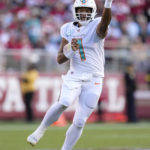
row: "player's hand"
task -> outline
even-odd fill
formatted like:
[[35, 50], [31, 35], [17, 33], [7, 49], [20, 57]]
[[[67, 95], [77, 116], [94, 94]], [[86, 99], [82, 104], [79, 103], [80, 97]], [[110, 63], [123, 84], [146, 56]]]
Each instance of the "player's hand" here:
[[78, 39], [72, 39], [71, 44], [72, 50], [75, 51], [79, 50], [79, 48]]

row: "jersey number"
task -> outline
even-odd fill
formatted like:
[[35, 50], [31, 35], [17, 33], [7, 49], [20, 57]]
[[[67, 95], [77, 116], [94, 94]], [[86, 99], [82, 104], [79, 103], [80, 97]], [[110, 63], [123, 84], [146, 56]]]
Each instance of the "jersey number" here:
[[85, 61], [86, 59], [84, 49], [82, 43], [82, 39], [78, 39], [78, 41], [77, 42], [79, 46], [79, 50], [81, 61]]

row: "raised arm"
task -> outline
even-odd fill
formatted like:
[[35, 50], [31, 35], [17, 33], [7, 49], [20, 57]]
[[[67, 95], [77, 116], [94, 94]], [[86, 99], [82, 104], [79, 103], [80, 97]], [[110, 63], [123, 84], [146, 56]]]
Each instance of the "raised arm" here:
[[105, 0], [104, 9], [102, 14], [102, 18], [100, 22], [97, 27], [96, 31], [99, 37], [103, 39], [104, 38], [105, 38], [107, 34], [108, 26], [110, 23], [112, 14], [111, 16], [111, 9], [112, 1], [114, 0]]

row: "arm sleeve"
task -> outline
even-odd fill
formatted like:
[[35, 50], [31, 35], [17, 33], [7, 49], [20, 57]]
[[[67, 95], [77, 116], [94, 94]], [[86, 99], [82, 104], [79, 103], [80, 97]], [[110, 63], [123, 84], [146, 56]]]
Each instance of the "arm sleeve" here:
[[62, 27], [61, 25], [60, 32], [61, 37], [66, 39], [67, 41], [67, 33], [66, 35], [67, 31], [67, 24], [64, 24]]
[[101, 18], [103, 17], [99, 17], [95, 18], [94, 23], [96, 27], [101, 21]]

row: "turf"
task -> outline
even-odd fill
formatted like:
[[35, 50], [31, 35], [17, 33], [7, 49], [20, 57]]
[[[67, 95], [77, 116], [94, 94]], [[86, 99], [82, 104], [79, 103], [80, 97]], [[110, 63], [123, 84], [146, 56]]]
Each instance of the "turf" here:
[[[87, 124], [82, 135], [82, 136], [76, 145], [74, 149], [97, 150], [102, 149], [112, 148], [116, 149], [123, 148], [128, 148], [132, 149], [137, 148], [144, 149], [150, 149], [150, 125], [149, 121], [144, 123], [128, 124], [106, 124], [102, 123], [92, 124]], [[27, 124], [27, 123], [12, 121], [14, 122], [2, 122], [1, 120], [0, 125], [0, 150], [51, 150], [53, 149], [60, 150], [63, 143], [65, 137], [65, 133], [68, 127], [50, 127], [43, 138], [41, 140], [36, 147], [32, 147], [28, 144], [26, 142], [26, 137], [37, 127], [39, 123]]]

